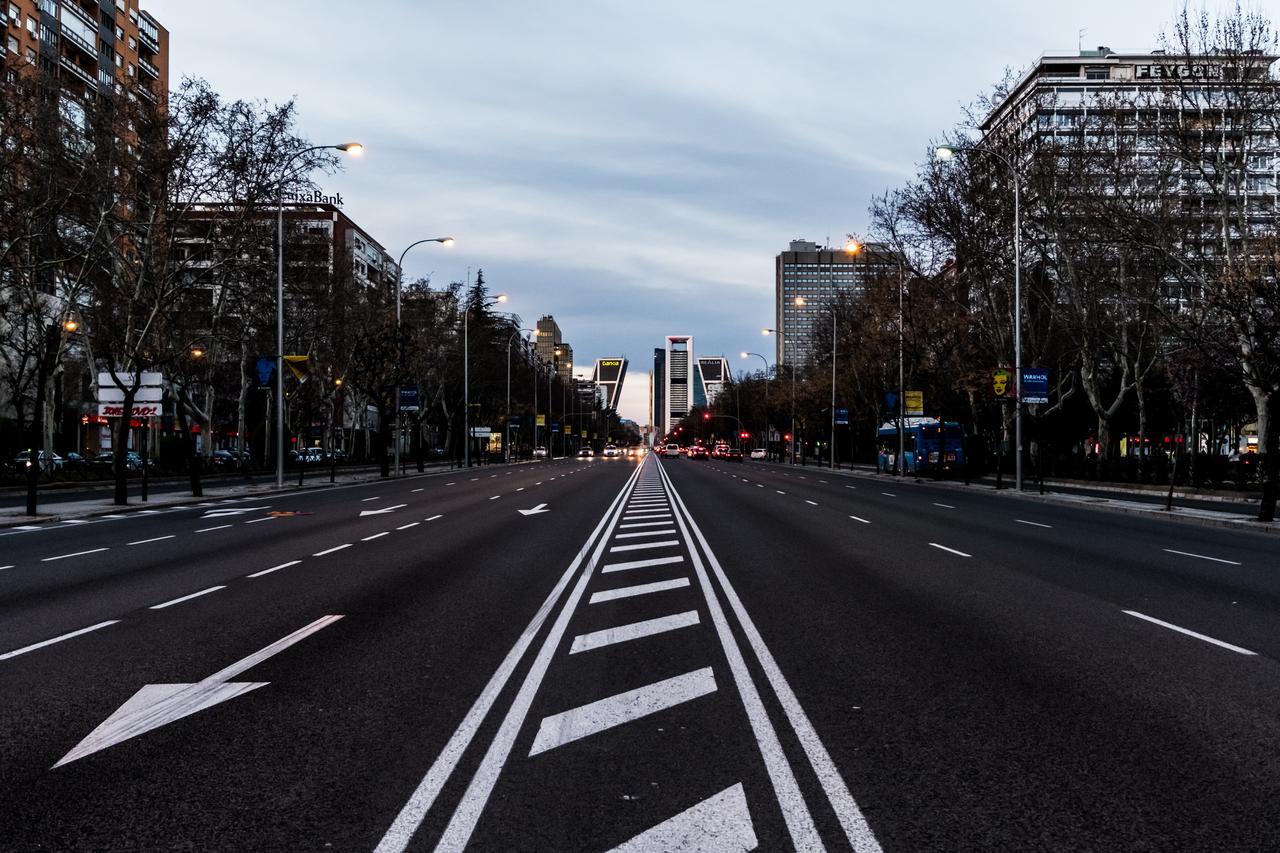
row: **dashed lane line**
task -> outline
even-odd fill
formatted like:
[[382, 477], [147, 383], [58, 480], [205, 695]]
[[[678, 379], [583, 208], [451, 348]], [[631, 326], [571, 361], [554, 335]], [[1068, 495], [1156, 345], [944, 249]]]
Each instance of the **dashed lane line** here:
[[427, 518], [424, 520], [428, 522], [432, 521], [437, 520], [443, 517], [442, 513]]
[[1240, 562], [1226, 559], [1166, 548], [1162, 550], [1168, 553], [1210, 561], [1237, 566], [1242, 565]]
[[319, 557], [328, 555], [347, 548], [351, 547], [351, 543], [347, 543], [316, 553], [311, 556], [315, 557]]
[[610, 589], [594, 593], [589, 600], [589, 604], [600, 603], [691, 586], [687, 577], [673, 579]]
[[372, 497], [364, 498], [359, 502], [368, 502], [382, 499], [378, 496], [374, 496]]
[[1136, 611], [1128, 610], [1121, 611], [1126, 614], [1203, 641], [1245, 656], [1256, 656], [1256, 652], [1219, 640]]
[[848, 516], [854, 520], [864, 524], [870, 524], [871, 522], [867, 519], [852, 515]]
[[941, 503], [934, 502], [933, 505], [937, 507], [951, 509], [956, 509], [956, 507], [952, 505]]
[[383, 531], [361, 539], [362, 542], [367, 542], [389, 535], [389, 531]]
[[529, 753], [530, 757], [566, 744], [715, 692], [717, 687], [712, 667], [706, 667], [608, 697], [543, 719]]
[[218, 585], [209, 588], [170, 600], [150, 607], [151, 610], [158, 610], [167, 608], [226, 588], [225, 585]]
[[396, 530], [399, 531], [405, 530], [419, 525], [421, 523], [415, 521], [407, 524], [396, 527]]
[[805, 502], [813, 506], [818, 506], [817, 502], [810, 500], [806, 499]]
[[206, 533], [229, 528], [233, 525], [229, 524], [225, 524], [212, 527], [202, 529], [198, 529], [194, 532], [199, 533]]
[[272, 567], [264, 570], [247, 575], [248, 578], [256, 578], [296, 565], [300, 564], [301, 560], [293, 560]]
[[243, 523], [247, 524], [254, 524], [269, 521], [275, 520], [278, 516], [268, 516], [261, 518], [248, 520]]
[[44, 558], [41, 559], [42, 562], [54, 561], [88, 555], [102, 552], [108, 550], [107, 546], [84, 551]]
[[7, 660], [38, 649], [98, 630], [117, 623], [121, 620], [109, 620], [29, 645], [12, 651], [0, 654], [0, 661]]
[[575, 654], [637, 639], [648, 637], [699, 624], [699, 613], [695, 610], [618, 626], [576, 636], [573, 641], [569, 654]]
[[973, 555], [936, 543], [930, 542], [930, 546], [950, 553], [962, 557], [969, 558]]
[[1020, 523], [1026, 525], [1033, 526], [1041, 528], [1052, 529], [1052, 525], [1021, 519], [1015, 519], [1016, 523]]
[[168, 535], [162, 536], [126, 543], [130, 546], [133, 546], [151, 543], [176, 538], [176, 534], [172, 534]]

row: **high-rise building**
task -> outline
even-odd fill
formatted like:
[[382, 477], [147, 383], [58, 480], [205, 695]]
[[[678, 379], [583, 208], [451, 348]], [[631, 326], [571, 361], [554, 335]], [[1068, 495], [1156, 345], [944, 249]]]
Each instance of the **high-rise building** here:
[[574, 358], [572, 345], [562, 341], [557, 348], [559, 353], [555, 363], [557, 367], [557, 376], [562, 382], [569, 383], [573, 380], [573, 372]]
[[66, 108], [73, 110], [76, 102], [94, 93], [135, 85], [139, 93], [154, 101], [167, 97], [169, 33], [148, 13], [139, 9], [139, 0], [6, 0], [1, 7], [5, 21], [4, 48], [12, 57], [59, 78]]
[[626, 358], [619, 356], [597, 359], [592, 377], [604, 394], [604, 404], [616, 411], [625, 378], [628, 362]]
[[694, 342], [691, 335], [666, 336], [662, 359], [663, 373], [661, 388], [662, 396], [661, 405], [656, 411], [654, 428], [656, 436], [663, 437], [682, 419], [690, 412], [692, 400], [692, 375], [694, 363]]
[[539, 358], [546, 364], [551, 364], [556, 360], [555, 351], [562, 341], [561, 330], [552, 315], [543, 315], [536, 323], [535, 351]]
[[649, 374], [650, 396], [649, 425], [654, 442], [661, 442], [666, 437], [665, 402], [666, 364], [666, 348], [654, 348], [653, 361], [653, 367]]
[[818, 321], [837, 294], [862, 295], [870, 281], [898, 273], [898, 261], [884, 245], [868, 244], [855, 254], [799, 239], [791, 242], [789, 249], [778, 254], [775, 263], [776, 355], [777, 365], [801, 367], [816, 355], [830, 350], [830, 329]]
[[732, 382], [731, 370], [725, 356], [698, 357], [695, 363], [696, 367], [694, 375], [693, 402], [694, 407], [706, 407], [714, 402], [719, 393]]

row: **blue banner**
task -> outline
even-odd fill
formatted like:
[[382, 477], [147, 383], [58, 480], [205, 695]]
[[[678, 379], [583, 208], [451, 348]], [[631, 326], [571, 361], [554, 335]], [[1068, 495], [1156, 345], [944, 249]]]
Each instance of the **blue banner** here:
[[835, 421], [836, 425], [849, 425], [849, 408], [837, 407], [835, 410]]
[[1031, 404], [1047, 404], [1049, 400], [1049, 370], [1037, 368], [1022, 368], [1022, 401]]

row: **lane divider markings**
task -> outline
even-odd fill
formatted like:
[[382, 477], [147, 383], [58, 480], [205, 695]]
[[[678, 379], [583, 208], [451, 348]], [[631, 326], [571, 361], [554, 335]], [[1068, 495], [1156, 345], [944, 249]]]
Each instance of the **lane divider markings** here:
[[130, 546], [145, 544], [176, 538], [176, 534], [171, 534], [169, 535], [162, 536], [126, 543]]
[[1026, 525], [1049, 529], [1052, 529], [1052, 525], [1031, 521], [1020, 519], [1015, 519], [1016, 522]]
[[225, 588], [225, 585], [218, 585], [196, 592], [167, 601], [163, 603], [151, 606], [149, 609], [154, 610], [159, 610], [212, 593]]
[[1165, 548], [1164, 551], [1168, 553], [1210, 561], [1237, 566], [1242, 565], [1240, 562], [1177, 550]]
[[869, 520], [853, 515], [848, 516], [854, 520], [864, 524], [870, 524], [871, 522]]
[[931, 546], [958, 556], [968, 558], [973, 555], [939, 544], [930, 542]]
[[292, 560], [246, 576], [250, 578], [256, 578], [296, 565], [300, 564], [301, 560]]
[[602, 574], [656, 566], [683, 563], [686, 559], [682, 556], [673, 556], [609, 564], [604, 565], [601, 569]]
[[0, 655], [0, 661], [10, 659], [32, 651], [88, 633], [117, 623], [121, 620], [108, 620], [49, 639], [32, 644]]
[[206, 533], [229, 528], [233, 525], [229, 524], [225, 524], [207, 528], [195, 530], [196, 533]]
[[594, 593], [589, 600], [590, 605], [599, 603], [691, 586], [688, 577], [682, 577], [674, 579], [610, 589]]
[[315, 557], [319, 557], [334, 553], [343, 549], [351, 547], [351, 543], [347, 543], [316, 553], [311, 556]]
[[1203, 641], [1246, 656], [1256, 656], [1256, 652], [1219, 640], [1136, 611], [1128, 610], [1121, 611], [1126, 614]]
[[47, 562], [87, 555], [102, 552], [108, 550], [107, 546], [84, 551], [50, 557], [41, 559], [42, 562]]
[[663, 633], [699, 624], [699, 613], [695, 610], [672, 615], [650, 619], [579, 635], [575, 637], [569, 653], [574, 654]]

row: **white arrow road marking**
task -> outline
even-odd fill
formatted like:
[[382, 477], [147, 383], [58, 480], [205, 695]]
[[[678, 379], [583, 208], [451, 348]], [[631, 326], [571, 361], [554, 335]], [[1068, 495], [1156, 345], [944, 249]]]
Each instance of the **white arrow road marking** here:
[[543, 719], [529, 753], [533, 756], [565, 744], [715, 692], [717, 687], [711, 666], [608, 697]]
[[758, 840], [754, 832], [743, 788], [739, 783], [707, 799], [620, 845], [612, 849], [609, 853], [642, 853], [655, 850], [672, 851], [705, 851], [709, 853], [737, 853], [754, 850], [758, 847]]
[[341, 619], [342, 615], [327, 615], [196, 683], [146, 685], [52, 767], [56, 768], [263, 686], [270, 682], [230, 682], [232, 678], [275, 655], [304, 638]]
[[375, 510], [364, 510], [360, 512], [360, 517], [372, 515], [389, 513], [397, 509], [406, 507], [408, 504], [401, 504]]
[[517, 511], [524, 516], [534, 515], [549, 512], [545, 503], [541, 503], [530, 509], [521, 509]]
[[244, 514], [249, 512], [266, 509], [271, 505], [261, 505], [263, 506], [225, 508], [215, 509], [206, 511], [201, 517], [202, 519], [217, 518]]

